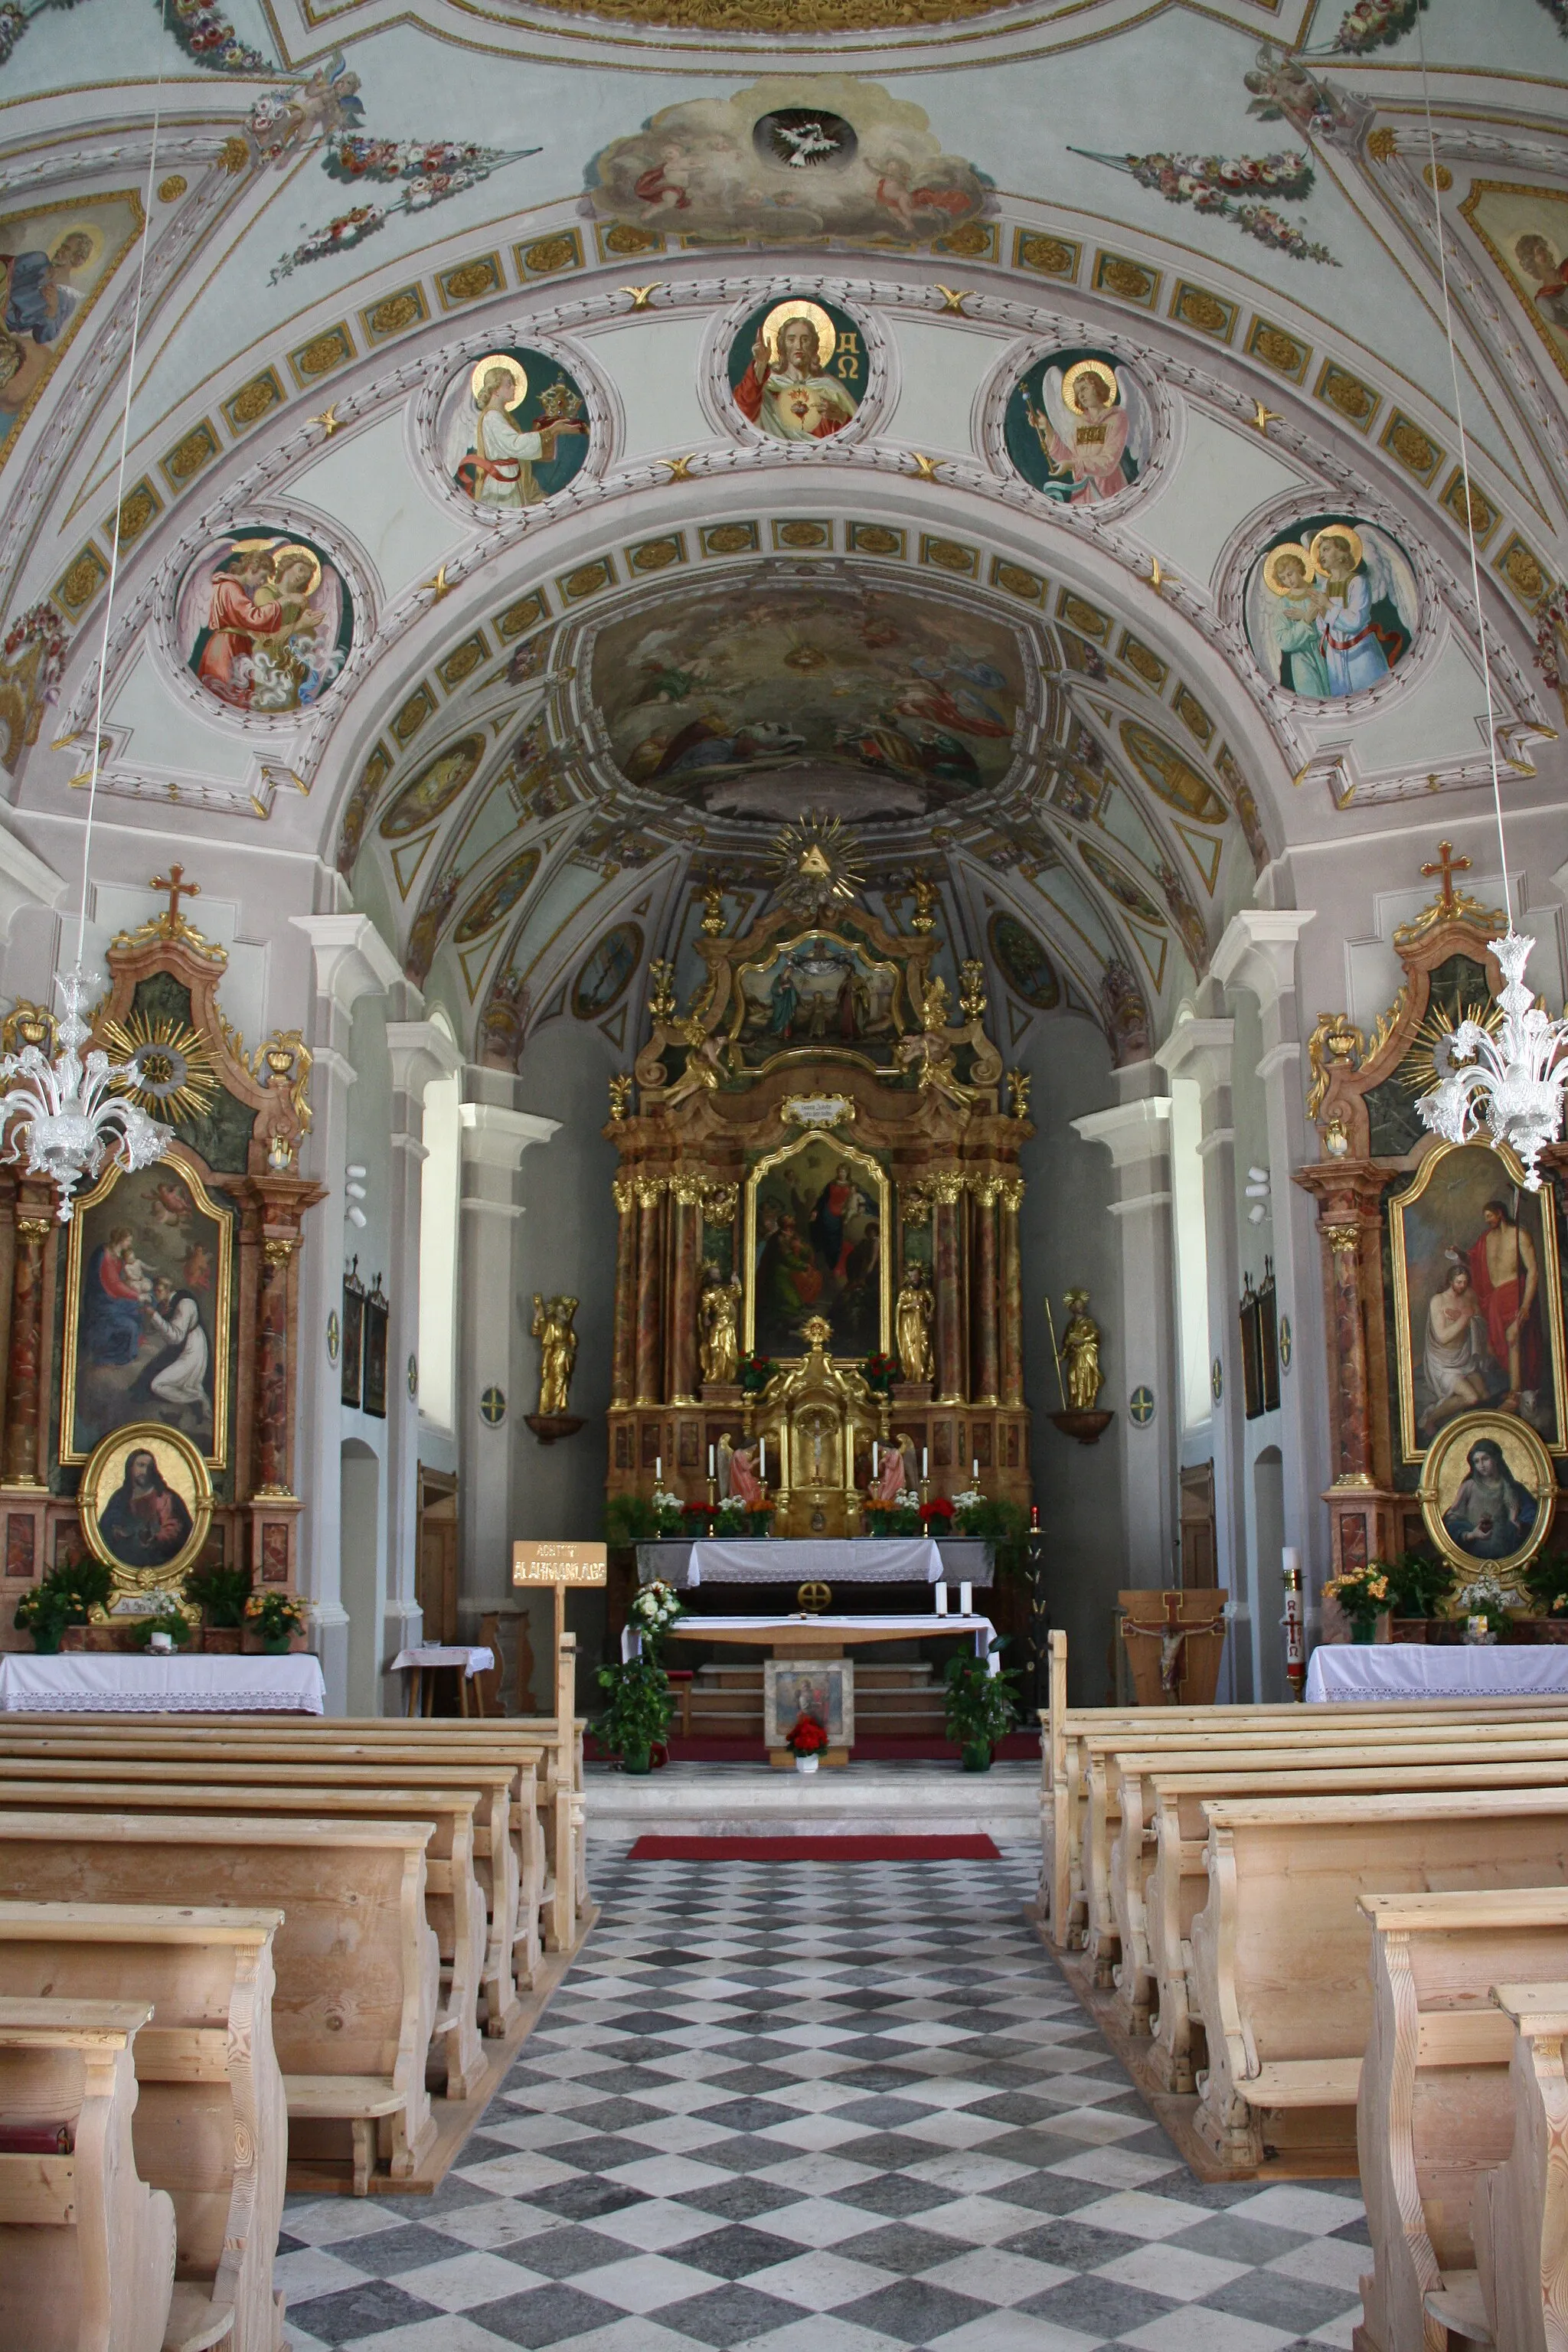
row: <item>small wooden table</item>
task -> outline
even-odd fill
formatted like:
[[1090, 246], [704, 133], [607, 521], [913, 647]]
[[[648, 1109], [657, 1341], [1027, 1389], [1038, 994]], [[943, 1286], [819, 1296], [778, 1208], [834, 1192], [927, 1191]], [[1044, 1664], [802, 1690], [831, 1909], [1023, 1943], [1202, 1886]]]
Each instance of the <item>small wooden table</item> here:
[[474, 1683], [475, 1712], [482, 1717], [485, 1714], [483, 1687], [475, 1678], [493, 1669], [496, 1655], [490, 1647], [477, 1645], [430, 1645], [402, 1651], [393, 1662], [393, 1670], [408, 1673], [405, 1716], [433, 1715], [436, 1672], [443, 1668], [456, 1671], [459, 1714], [466, 1718], [471, 1713], [468, 1687]]

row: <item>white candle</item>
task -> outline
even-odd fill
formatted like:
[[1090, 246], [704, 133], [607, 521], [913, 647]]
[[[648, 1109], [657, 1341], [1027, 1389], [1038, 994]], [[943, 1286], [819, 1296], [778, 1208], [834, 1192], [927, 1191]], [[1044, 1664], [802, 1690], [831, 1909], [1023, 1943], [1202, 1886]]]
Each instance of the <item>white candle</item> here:
[[662, 1486], [662, 1455], [656, 1455], [656, 1483]]
[[766, 1481], [766, 1460], [765, 1437], [759, 1440], [759, 1475], [761, 1483], [765, 1486]]
[[978, 1485], [979, 1470], [978, 1457], [974, 1457], [972, 1464], [972, 1482]]
[[710, 1479], [713, 1479], [716, 1474], [716, 1450], [714, 1444], [710, 1443], [709, 1449], [708, 1475]]
[[969, 1582], [961, 1582], [960, 1613], [966, 1617], [973, 1615], [973, 1585]]
[[1283, 1571], [1287, 1576], [1293, 1570], [1300, 1571], [1300, 1553], [1297, 1548], [1284, 1547], [1281, 1555]]
[[871, 1473], [873, 1479], [877, 1478], [879, 1465], [879, 1448], [877, 1441], [873, 1441], [871, 1450]]
[[929, 1474], [928, 1449], [922, 1444], [921, 1453], [921, 1474], [922, 1481]]
[[939, 1582], [935, 1588], [935, 1612], [940, 1617], [949, 1614], [949, 1595], [946, 1582]]

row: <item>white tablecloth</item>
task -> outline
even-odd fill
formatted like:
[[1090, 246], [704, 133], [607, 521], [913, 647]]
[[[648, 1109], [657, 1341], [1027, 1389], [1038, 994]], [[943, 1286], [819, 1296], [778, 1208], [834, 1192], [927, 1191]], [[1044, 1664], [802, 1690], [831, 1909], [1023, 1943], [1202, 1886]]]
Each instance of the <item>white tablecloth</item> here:
[[146, 1713], [160, 1712], [324, 1712], [324, 1683], [319, 1659], [314, 1654], [156, 1656], [150, 1654], [71, 1653], [54, 1655], [11, 1652], [0, 1656], [0, 1712]]
[[1305, 1693], [1308, 1701], [1395, 1700], [1431, 1697], [1480, 1698], [1534, 1695], [1568, 1695], [1568, 1646], [1512, 1644], [1434, 1646], [1403, 1643], [1321, 1645], [1311, 1654]]
[[467, 1679], [490, 1670], [495, 1664], [494, 1652], [487, 1645], [433, 1645], [404, 1649], [394, 1660], [391, 1670], [452, 1666], [461, 1668]]
[[[916, 1615], [899, 1614], [768, 1617], [687, 1615], [679, 1621], [686, 1638], [700, 1639], [707, 1633], [733, 1634], [748, 1628], [760, 1646], [769, 1646], [782, 1633], [797, 1631], [805, 1622], [830, 1641], [847, 1630], [862, 1631], [873, 1628], [890, 1638], [933, 1637], [952, 1634], [972, 1635], [976, 1655], [987, 1658], [990, 1675], [1000, 1673], [1001, 1657], [990, 1654], [996, 1638], [994, 1622], [984, 1616], [951, 1614], [943, 1617], [934, 1613]], [[641, 1636], [629, 1624], [622, 1630], [623, 1663], [641, 1653]]]
[[703, 1581], [781, 1583], [832, 1580], [902, 1583], [937, 1583], [942, 1580], [942, 1556], [935, 1540], [924, 1537], [839, 1540], [828, 1543], [790, 1539], [729, 1542], [720, 1538], [696, 1540], [691, 1546], [686, 1583], [698, 1588]]

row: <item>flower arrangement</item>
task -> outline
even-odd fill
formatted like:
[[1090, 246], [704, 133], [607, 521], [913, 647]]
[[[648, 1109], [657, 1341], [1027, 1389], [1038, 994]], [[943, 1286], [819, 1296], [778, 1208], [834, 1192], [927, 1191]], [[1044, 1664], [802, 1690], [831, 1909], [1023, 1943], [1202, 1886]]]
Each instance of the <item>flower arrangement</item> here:
[[640, 1587], [633, 1596], [627, 1609], [628, 1622], [642, 1637], [646, 1647], [656, 1645], [670, 1626], [684, 1614], [683, 1605], [674, 1587], [659, 1579]]
[[1568, 1554], [1560, 1553], [1540, 1558], [1522, 1572], [1521, 1580], [1542, 1614], [1568, 1614]]
[[685, 1532], [686, 1507], [681, 1497], [665, 1488], [659, 1475], [653, 1491], [651, 1504], [657, 1517], [656, 1533], [659, 1536], [679, 1536]]
[[194, 62], [222, 71], [245, 74], [262, 74], [274, 70], [256, 49], [241, 40], [224, 12], [208, 0], [173, 0], [172, 13], [166, 21], [176, 41]]
[[113, 1585], [108, 1565], [89, 1558], [75, 1563], [63, 1562], [47, 1571], [16, 1605], [14, 1620], [18, 1630], [32, 1633], [36, 1650], [42, 1654], [58, 1654], [65, 1627], [87, 1624], [93, 1611], [106, 1609]]
[[894, 1358], [881, 1351], [875, 1351], [865, 1360], [860, 1366], [862, 1375], [870, 1391], [885, 1397], [890, 1394], [892, 1384], [899, 1368]]
[[742, 1391], [748, 1394], [756, 1394], [765, 1389], [776, 1371], [776, 1365], [773, 1360], [764, 1355], [748, 1354], [741, 1359], [738, 1368], [738, 1375]]
[[1413, 26], [1418, 8], [1426, 6], [1428, 0], [1358, 0], [1347, 10], [1329, 47], [1332, 53], [1363, 55], [1380, 46], [1391, 46]]
[[828, 1746], [828, 1736], [822, 1725], [804, 1711], [785, 1736], [785, 1744], [797, 1758], [820, 1755]]
[[293, 1637], [304, 1630], [306, 1620], [302, 1605], [288, 1593], [276, 1590], [252, 1593], [244, 1605], [245, 1623], [259, 1637], [265, 1649], [280, 1653], [289, 1649]]
[[1453, 1584], [1453, 1571], [1447, 1562], [1407, 1550], [1390, 1562], [1373, 1562], [1384, 1574], [1388, 1585], [1390, 1612], [1394, 1618], [1433, 1618], [1438, 1613], [1439, 1604], [1447, 1597]]
[[1370, 1641], [1377, 1617], [1389, 1604], [1389, 1581], [1384, 1564], [1374, 1561], [1329, 1580], [1324, 1588], [1325, 1597], [1335, 1599], [1350, 1623], [1357, 1640]]
[[1483, 1574], [1459, 1589], [1455, 1597], [1458, 1608], [1469, 1622], [1468, 1636], [1491, 1644], [1508, 1634], [1511, 1627], [1509, 1599], [1495, 1577]]
[[954, 1505], [946, 1497], [938, 1496], [918, 1504], [920, 1516], [928, 1534], [951, 1532], [954, 1517]]
[[1024, 1574], [1027, 1566], [1028, 1516], [1023, 1506], [1008, 1499], [986, 1496], [975, 1487], [955, 1496], [955, 1534], [982, 1540], [993, 1548], [998, 1575], [1005, 1578]]
[[1309, 239], [1302, 229], [1258, 199], [1262, 194], [1303, 200], [1311, 191], [1314, 173], [1307, 156], [1294, 150], [1261, 156], [1222, 157], [1159, 151], [1121, 156], [1073, 150], [1123, 172], [1172, 204], [1193, 205], [1201, 215], [1227, 219], [1264, 245], [1290, 257], [1339, 266], [1328, 247]]
[[174, 1648], [181, 1651], [190, 1645], [193, 1638], [193, 1628], [190, 1621], [170, 1598], [164, 1596], [156, 1610], [133, 1621], [127, 1638], [132, 1648], [150, 1651], [154, 1634], [167, 1635]]

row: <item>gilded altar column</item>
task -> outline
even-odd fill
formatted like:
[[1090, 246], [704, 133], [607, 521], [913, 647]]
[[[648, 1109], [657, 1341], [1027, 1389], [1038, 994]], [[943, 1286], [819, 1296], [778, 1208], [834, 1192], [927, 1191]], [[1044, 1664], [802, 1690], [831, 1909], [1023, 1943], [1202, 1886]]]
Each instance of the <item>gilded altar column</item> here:
[[668, 1180], [658, 1173], [638, 1173], [634, 1180], [637, 1206], [637, 1276], [635, 1338], [636, 1402], [638, 1405], [662, 1403], [663, 1243], [665, 1223], [660, 1212]]
[[933, 1202], [933, 1254], [935, 1269], [937, 1403], [952, 1404], [963, 1402], [963, 1339], [960, 1269], [959, 1216], [964, 1180], [956, 1172], [936, 1173], [930, 1179]]
[[612, 1408], [625, 1408], [632, 1402], [635, 1381], [637, 1282], [637, 1222], [635, 1181], [628, 1174], [616, 1177], [612, 1189], [618, 1217], [616, 1274], [614, 1313]]
[[1331, 1258], [1331, 1291], [1338, 1388], [1335, 1486], [1369, 1487], [1374, 1485], [1372, 1462], [1366, 1328], [1362, 1295], [1361, 1268], [1362, 1225], [1358, 1219], [1342, 1217], [1325, 1223], [1321, 1228]]
[[10, 1487], [37, 1487], [43, 1485], [39, 1466], [43, 1328], [44, 1253], [53, 1221], [44, 1202], [25, 1198], [17, 1203], [6, 1394], [5, 1483]]
[[669, 1348], [669, 1401], [676, 1404], [696, 1404], [698, 1378], [698, 1262], [700, 1244], [702, 1181], [695, 1176], [681, 1176], [669, 1179], [670, 1219], [673, 1227]]
[[999, 1401], [999, 1311], [996, 1215], [999, 1185], [997, 1178], [988, 1175], [971, 1179], [972, 1249], [971, 1319], [973, 1364], [972, 1400], [978, 1405], [995, 1406]]
[[1023, 1180], [1016, 1176], [1001, 1180], [997, 1188], [1000, 1209], [1000, 1392], [1003, 1407], [1019, 1407], [1023, 1404], [1021, 1265], [1018, 1237], [1018, 1214], [1024, 1192]]
[[264, 1238], [257, 1315], [257, 1327], [254, 1494], [268, 1499], [291, 1496], [289, 1476], [288, 1411], [289, 1400], [289, 1265], [296, 1244], [292, 1235], [273, 1234]]

